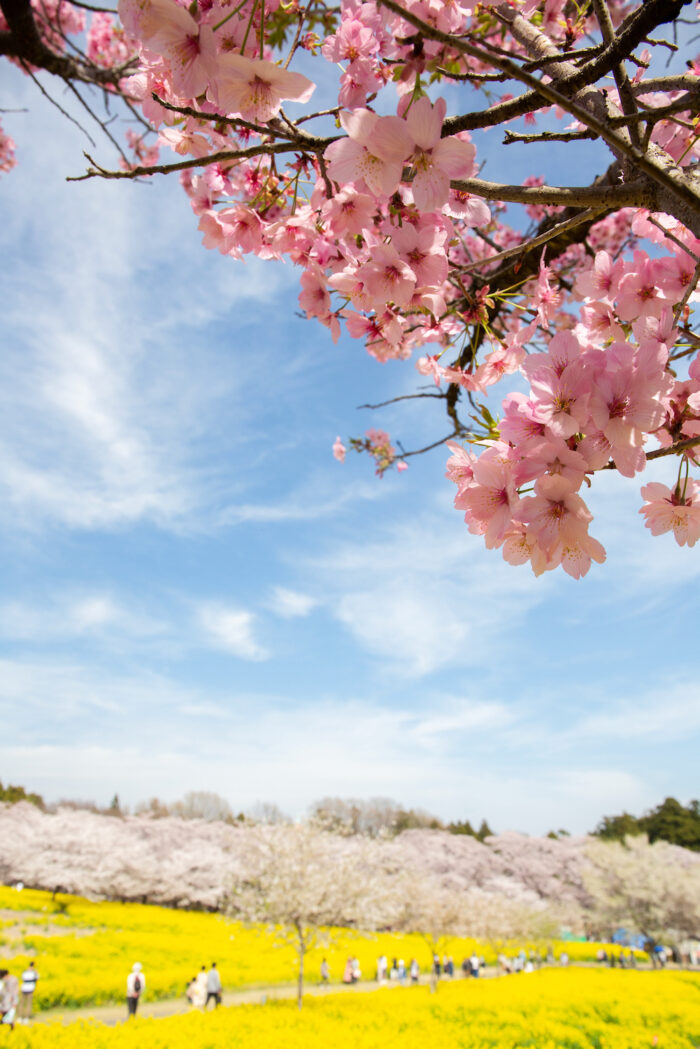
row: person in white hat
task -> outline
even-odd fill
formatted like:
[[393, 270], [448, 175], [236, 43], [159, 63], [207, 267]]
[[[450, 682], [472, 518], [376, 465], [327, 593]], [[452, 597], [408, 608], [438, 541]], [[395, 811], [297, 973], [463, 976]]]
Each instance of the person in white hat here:
[[126, 987], [127, 995], [127, 1019], [136, 1015], [139, 999], [145, 988], [145, 978], [142, 969], [141, 963], [136, 962], [132, 967], [132, 971], [128, 974]]

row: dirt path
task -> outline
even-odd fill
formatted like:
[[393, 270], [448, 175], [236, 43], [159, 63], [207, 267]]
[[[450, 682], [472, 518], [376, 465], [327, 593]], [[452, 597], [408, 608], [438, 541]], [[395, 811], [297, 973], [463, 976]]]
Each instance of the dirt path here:
[[[81, 1019], [91, 1019], [111, 1026], [126, 1021], [126, 1001], [121, 1005], [114, 1004], [70, 1009], [54, 1009], [36, 1014], [34, 1023], [59, 1022], [69, 1024]], [[274, 999], [296, 999], [296, 985], [282, 985], [247, 988], [224, 992], [223, 1005], [227, 1007], [252, 1003], [261, 1004]], [[149, 1002], [147, 998], [139, 1005], [138, 1016], [158, 1018], [187, 1013], [193, 1010], [183, 997]], [[335, 984], [327, 985], [307, 984], [304, 989], [304, 996], [318, 996], [341, 993], [368, 993], [380, 989], [376, 981], [361, 981], [353, 985]], [[481, 978], [496, 978], [499, 971], [494, 967], [482, 969]], [[581, 962], [578, 966], [588, 968], [602, 968], [598, 962]], [[382, 985], [397, 990], [401, 987], [396, 981]], [[430, 978], [424, 974], [419, 982], [426, 985]], [[651, 970], [650, 966], [641, 965], [637, 968]]]
[[[80, 1019], [92, 1019], [106, 1024], [113, 1025], [126, 1020], [126, 1001], [123, 1005], [111, 1005], [87, 1007], [75, 1009], [55, 1009], [42, 1012], [35, 1016], [34, 1022], [61, 1022], [68, 1024]], [[223, 993], [223, 1006], [231, 1006], [254, 1003], [261, 1004], [272, 999], [292, 999], [296, 997], [296, 987], [292, 985], [280, 985], [236, 990]], [[139, 1005], [138, 1016], [158, 1018], [190, 1012], [192, 1008], [183, 997], [176, 999], [168, 999], [151, 1002], [146, 999]], [[327, 986], [312, 984], [306, 985], [303, 994], [316, 996], [337, 993], [370, 992], [378, 989], [377, 982], [362, 981], [352, 985], [334, 984]]]

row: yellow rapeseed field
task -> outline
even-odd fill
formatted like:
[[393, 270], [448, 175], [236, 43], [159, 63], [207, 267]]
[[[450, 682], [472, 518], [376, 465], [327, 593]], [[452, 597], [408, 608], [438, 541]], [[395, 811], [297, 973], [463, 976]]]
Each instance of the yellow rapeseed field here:
[[[136, 960], [144, 966], [149, 1000], [183, 996], [186, 983], [203, 966], [216, 961], [226, 989], [291, 984], [296, 978], [296, 956], [291, 947], [276, 945], [265, 928], [251, 929], [210, 913], [177, 911], [154, 906], [91, 901], [62, 894], [56, 901], [49, 893], [0, 887], [0, 911], [6, 915], [0, 923], [0, 948], [13, 972], [19, 974], [32, 956], [41, 975], [34, 1006], [40, 1010], [124, 1001], [126, 976]], [[408, 961], [415, 956], [424, 973], [430, 965], [429, 947], [419, 934], [375, 934], [365, 937], [337, 931], [331, 946], [317, 949], [307, 957], [307, 979], [317, 982], [321, 957], [328, 957], [332, 981], [339, 982], [348, 954], [357, 956], [364, 978], [374, 979], [377, 958], [381, 953]], [[496, 961], [492, 947], [456, 938], [448, 946], [457, 966], [475, 947], [488, 963]], [[593, 960], [599, 945], [588, 943], [553, 944], [555, 956], [565, 949], [572, 961]]]
[[693, 1049], [700, 1044], [700, 977], [690, 973], [617, 971], [582, 969], [547, 969], [536, 973], [489, 980], [462, 980], [443, 986], [432, 996], [426, 987], [395, 988], [307, 999], [301, 1013], [291, 1001], [225, 1008], [207, 1014], [195, 1013], [156, 1020], [138, 1019], [112, 1027], [87, 1022], [17, 1027], [11, 1040], [15, 1049], [258, 1049], [504, 1049]]

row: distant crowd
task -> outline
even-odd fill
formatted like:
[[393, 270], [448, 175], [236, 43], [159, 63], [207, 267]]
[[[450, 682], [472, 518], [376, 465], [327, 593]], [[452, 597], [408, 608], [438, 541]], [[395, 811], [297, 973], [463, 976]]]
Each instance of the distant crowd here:
[[[0, 969], [0, 1023], [14, 1029], [15, 1023], [28, 1024], [33, 1016], [33, 1000], [39, 978], [35, 964], [32, 960], [19, 978], [5, 969]], [[186, 983], [185, 996], [192, 1009], [206, 1010], [212, 1002], [215, 1009], [222, 1003], [222, 981], [215, 961], [207, 968], [206, 964]], [[502, 975], [532, 972], [544, 965], [569, 965], [569, 955], [563, 951], [557, 959], [550, 948], [548, 952], [522, 949], [511, 956], [502, 953], [497, 956], [497, 972]], [[442, 979], [481, 977], [486, 967], [485, 959], [474, 950], [471, 955], [465, 956], [457, 968], [452, 956], [434, 954], [425, 974], [432, 982]], [[421, 967], [416, 959], [389, 958], [383, 953], [377, 958], [376, 969], [372, 976], [380, 985], [391, 984], [403, 986], [420, 983]], [[693, 951], [689, 958], [676, 947], [668, 947], [650, 942], [643, 946], [654, 968], [665, 968], [668, 963], [700, 965], [700, 951]], [[142, 965], [136, 962], [126, 979], [127, 1019], [136, 1016], [140, 999], [147, 987]], [[600, 948], [597, 954], [598, 962], [612, 967], [637, 968], [638, 960], [634, 949]], [[357, 984], [363, 977], [358, 957], [348, 956], [340, 981], [345, 985]], [[328, 960], [324, 956], [319, 971], [321, 985], [328, 985], [331, 981], [331, 972]]]
[[[452, 956], [434, 954], [427, 975], [433, 980], [445, 978], [450, 979], [460, 976], [464, 978], [478, 978], [486, 968], [486, 960], [475, 951], [471, 955], [462, 959], [461, 964], [457, 967]], [[378, 957], [374, 977], [380, 985], [394, 982], [400, 985], [415, 984], [420, 981], [421, 967], [415, 958], [411, 958], [407, 965], [404, 959], [395, 957], [390, 960], [383, 954]], [[503, 974], [533, 971], [544, 964], [557, 964], [552, 952], [542, 953], [522, 950], [510, 957], [500, 953], [497, 960], [498, 971]], [[347, 985], [359, 982], [363, 978], [359, 962], [355, 956], [349, 956], [345, 964], [342, 976], [342, 983]], [[323, 958], [320, 968], [320, 979], [322, 984], [328, 984], [332, 977], [327, 959]], [[569, 958], [565, 952], [559, 956], [559, 964], [568, 966]]]
[[[221, 1004], [222, 998], [222, 983], [216, 962], [212, 962], [209, 970], [204, 964], [198, 973], [189, 980], [185, 988], [185, 996], [192, 1008], [204, 1010], [212, 1000], [215, 1008]], [[146, 987], [145, 977], [141, 963], [135, 963], [127, 978], [126, 988], [127, 1002], [127, 1017], [130, 1018], [136, 1015], [140, 998]]]
[[[700, 950], [689, 941], [683, 944], [683, 950], [676, 946], [666, 946], [650, 941], [646, 941], [643, 948], [653, 968], [665, 968], [669, 962], [678, 965], [687, 965], [696, 966], [700, 965]], [[634, 968], [637, 964], [635, 953], [631, 948], [627, 952], [623, 949], [616, 953], [612, 948], [608, 950], [601, 948], [597, 953], [597, 960], [612, 967], [618, 965], [623, 968], [628, 967]], [[700, 945], [700, 941], [695, 941]]]

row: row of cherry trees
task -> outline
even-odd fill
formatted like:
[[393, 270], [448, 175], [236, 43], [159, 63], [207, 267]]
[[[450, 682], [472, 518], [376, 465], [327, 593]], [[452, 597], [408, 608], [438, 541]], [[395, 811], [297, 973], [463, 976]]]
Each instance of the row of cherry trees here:
[[533, 939], [561, 926], [605, 935], [622, 923], [652, 937], [689, 935], [700, 930], [700, 856], [662, 841], [650, 845], [642, 835], [622, 845], [589, 838], [533, 838], [510, 832], [485, 841], [441, 831], [410, 830], [391, 840], [333, 835], [315, 824], [238, 826], [216, 821], [137, 817], [119, 819], [69, 808], [46, 814], [28, 803], [0, 806], [1, 881], [95, 897], [150, 902], [183, 907], [223, 908], [247, 920], [277, 924], [306, 950], [315, 942], [321, 925], [418, 930], [437, 941], [444, 935], [477, 935], [492, 942]]
[[[700, 486], [696, 473], [700, 435], [700, 365], [691, 309], [700, 275], [699, 64], [678, 45], [694, 9], [685, 0], [583, 0], [479, 0], [342, 0], [339, 8], [323, 0], [119, 0], [119, 22], [107, 9], [63, 0], [0, 0], [0, 51], [45, 86], [47, 73], [64, 81], [122, 152], [122, 170], [111, 170], [91, 159], [86, 177], [137, 179], [178, 172], [207, 247], [231, 256], [289, 260], [300, 269], [300, 306], [336, 339], [343, 328], [379, 361], [412, 358], [427, 383], [412, 396], [444, 405], [450, 429], [433, 443], [450, 443], [449, 475], [468, 528], [513, 564], [529, 562], [536, 574], [560, 566], [577, 578], [606, 556], [583, 496], [596, 473], [614, 468], [627, 478], [640, 476], [651, 458], [668, 457], [665, 483], [650, 481], [642, 487], [644, 522], [654, 535], [671, 531], [679, 544], [693, 545], [700, 534]], [[537, 149], [594, 149], [600, 174], [587, 186], [546, 185], [535, 174], [520, 185], [488, 182], [477, 176], [486, 155], [483, 132], [503, 126], [505, 150]], [[385, 431], [373, 429], [350, 445], [373, 456], [379, 473], [425, 450], [395, 446]], [[121, 143], [87, 92], [96, 88], [134, 119]], [[485, 398], [499, 381], [507, 388], [500, 413]], [[0, 134], [0, 167], [13, 164], [11, 141]], [[347, 445], [338, 437], [333, 453], [343, 459]], [[163, 148], [179, 158], [160, 160]]]

